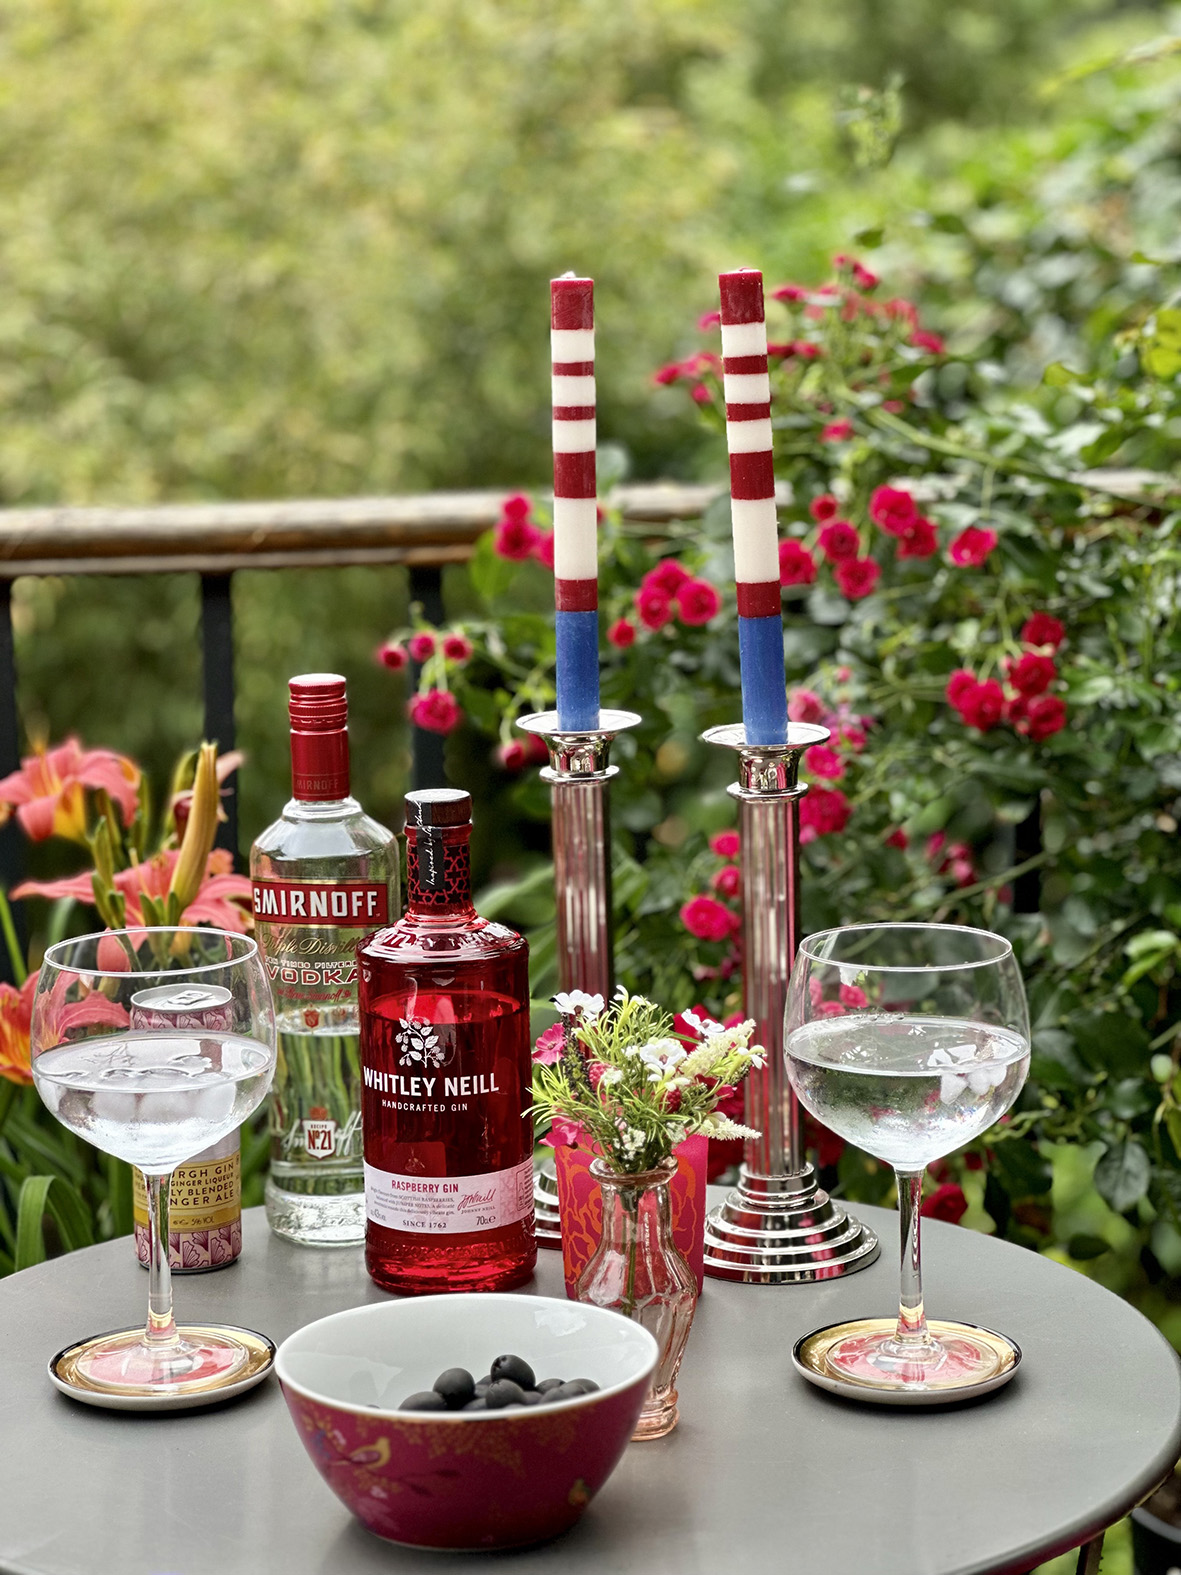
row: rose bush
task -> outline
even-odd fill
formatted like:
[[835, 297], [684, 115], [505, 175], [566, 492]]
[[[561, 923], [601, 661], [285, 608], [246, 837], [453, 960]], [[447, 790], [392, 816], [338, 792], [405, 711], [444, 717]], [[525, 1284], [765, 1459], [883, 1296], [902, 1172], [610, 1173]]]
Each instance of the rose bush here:
[[[987, 926], [1010, 935], [1026, 973], [1035, 1025], [1032, 1079], [1011, 1119], [955, 1164], [945, 1186], [964, 1187], [976, 1223], [1083, 1263], [1139, 1294], [1181, 1263], [1181, 1050], [1176, 1033], [1181, 947], [1181, 861], [1175, 848], [1181, 780], [1178, 495], [1158, 478], [1087, 473], [1087, 463], [1120, 461], [1147, 425], [1178, 421], [1177, 369], [1158, 375], [1174, 319], [1149, 301], [1085, 376], [1052, 368], [1042, 389], [1013, 393], [967, 360], [957, 363], [909, 300], [888, 297], [869, 269], [845, 257], [830, 282], [769, 290], [776, 472], [792, 493], [780, 516], [784, 634], [792, 717], [829, 726], [830, 743], [809, 751], [801, 816], [806, 927], [862, 918], [930, 918]], [[697, 741], [706, 726], [735, 719], [739, 674], [725, 495], [700, 519], [660, 535], [607, 515], [600, 536], [604, 703], [637, 709], [645, 724], [616, 742], [618, 961], [625, 984], [663, 999], [700, 998], [721, 1019], [739, 1005], [738, 875], [722, 875], [707, 838], [731, 820], [730, 764]], [[552, 704], [553, 637], [544, 566], [504, 551], [508, 524], [546, 535], [545, 509], [515, 499], [473, 557], [469, 577], [485, 614], [463, 622], [475, 655], [449, 682], [468, 718], [499, 738], [505, 768], [517, 714]], [[655, 372], [662, 388], [682, 388], [720, 439], [725, 419], [718, 356], [711, 347]], [[1056, 1225], [1050, 1183], [1066, 1148], [1093, 1174], [1096, 1229]], [[856, 1198], [886, 1196], [890, 1179], [872, 1160], [847, 1148], [839, 1158], [839, 1185]], [[544, 868], [495, 896], [501, 911], [548, 920]], [[518, 813], [544, 817], [547, 794], [529, 775], [514, 790]], [[541, 941], [539, 995], [552, 986], [553, 944]]]

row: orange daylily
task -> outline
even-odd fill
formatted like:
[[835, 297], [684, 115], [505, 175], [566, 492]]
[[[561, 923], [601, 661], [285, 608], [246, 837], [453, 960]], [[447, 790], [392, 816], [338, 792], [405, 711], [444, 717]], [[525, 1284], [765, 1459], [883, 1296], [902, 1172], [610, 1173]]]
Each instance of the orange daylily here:
[[6, 983], [0, 984], [0, 1077], [15, 1083], [27, 1085], [33, 1082], [30, 1066], [30, 1032], [32, 1000], [36, 984], [36, 974], [32, 974], [19, 990]]
[[[208, 924], [220, 929], [243, 932], [250, 928], [252, 889], [249, 879], [232, 873], [232, 857], [227, 849], [212, 849], [206, 862], [205, 873], [195, 896], [183, 911], [180, 922], [189, 925]], [[165, 901], [181, 850], [170, 849], [114, 874], [112, 884], [126, 898], [126, 926], [137, 927], [145, 923], [140, 900], [141, 893]], [[94, 896], [91, 871], [84, 871], [78, 875], [53, 881], [25, 881], [12, 892], [13, 899], [36, 895], [56, 899], [69, 897], [93, 906]]]
[[129, 825], [137, 808], [140, 771], [133, 761], [106, 749], [85, 750], [77, 738], [69, 738], [53, 749], [40, 749], [31, 756], [23, 758], [21, 768], [0, 781], [0, 823], [8, 819], [14, 808], [26, 834], [36, 842], [54, 835], [85, 843], [86, 837], [84, 788], [103, 789], [119, 807], [124, 825]]

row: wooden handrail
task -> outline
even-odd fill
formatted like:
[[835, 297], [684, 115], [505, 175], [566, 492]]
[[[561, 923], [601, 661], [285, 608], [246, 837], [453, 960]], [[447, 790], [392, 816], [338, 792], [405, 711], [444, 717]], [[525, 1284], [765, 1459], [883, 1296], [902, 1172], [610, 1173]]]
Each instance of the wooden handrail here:
[[[25, 575], [129, 574], [187, 571], [221, 573], [239, 569], [389, 563], [436, 565], [467, 560], [478, 536], [495, 524], [508, 489], [345, 499], [180, 504], [134, 507], [61, 507], [0, 509], [0, 580]], [[658, 483], [617, 488], [610, 500], [629, 520], [656, 525], [697, 517], [721, 489], [717, 486]]]

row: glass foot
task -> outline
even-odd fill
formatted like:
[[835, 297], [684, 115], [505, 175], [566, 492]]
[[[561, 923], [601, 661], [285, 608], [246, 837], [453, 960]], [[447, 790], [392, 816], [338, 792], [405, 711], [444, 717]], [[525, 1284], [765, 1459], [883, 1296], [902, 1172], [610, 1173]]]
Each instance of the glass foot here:
[[805, 1377], [837, 1392], [869, 1398], [934, 1398], [950, 1400], [988, 1392], [1006, 1382], [1016, 1370], [1022, 1353], [1005, 1335], [972, 1325], [938, 1320], [928, 1321], [929, 1342], [915, 1351], [896, 1339], [896, 1319], [856, 1320], [819, 1330], [799, 1341], [794, 1352], [796, 1366]]
[[644, 1406], [632, 1436], [632, 1441], [643, 1441], [663, 1437], [675, 1429], [680, 1418], [677, 1401], [677, 1391], [673, 1389], [657, 1399], [650, 1395]]
[[243, 1387], [263, 1375], [273, 1360], [274, 1346], [265, 1337], [248, 1330], [215, 1326], [187, 1326], [179, 1328], [174, 1342], [148, 1343], [142, 1327], [94, 1336], [63, 1351], [51, 1362], [51, 1377], [70, 1392], [167, 1401]]

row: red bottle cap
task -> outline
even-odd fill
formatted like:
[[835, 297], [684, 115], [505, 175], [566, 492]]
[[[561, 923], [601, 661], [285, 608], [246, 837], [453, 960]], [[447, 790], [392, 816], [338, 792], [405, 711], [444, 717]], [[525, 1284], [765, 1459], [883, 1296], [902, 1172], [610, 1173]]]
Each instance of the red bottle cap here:
[[289, 682], [289, 707], [291, 730], [293, 794], [299, 800], [329, 801], [347, 797], [350, 788], [346, 685], [344, 677], [336, 674], [312, 673], [292, 677]]

